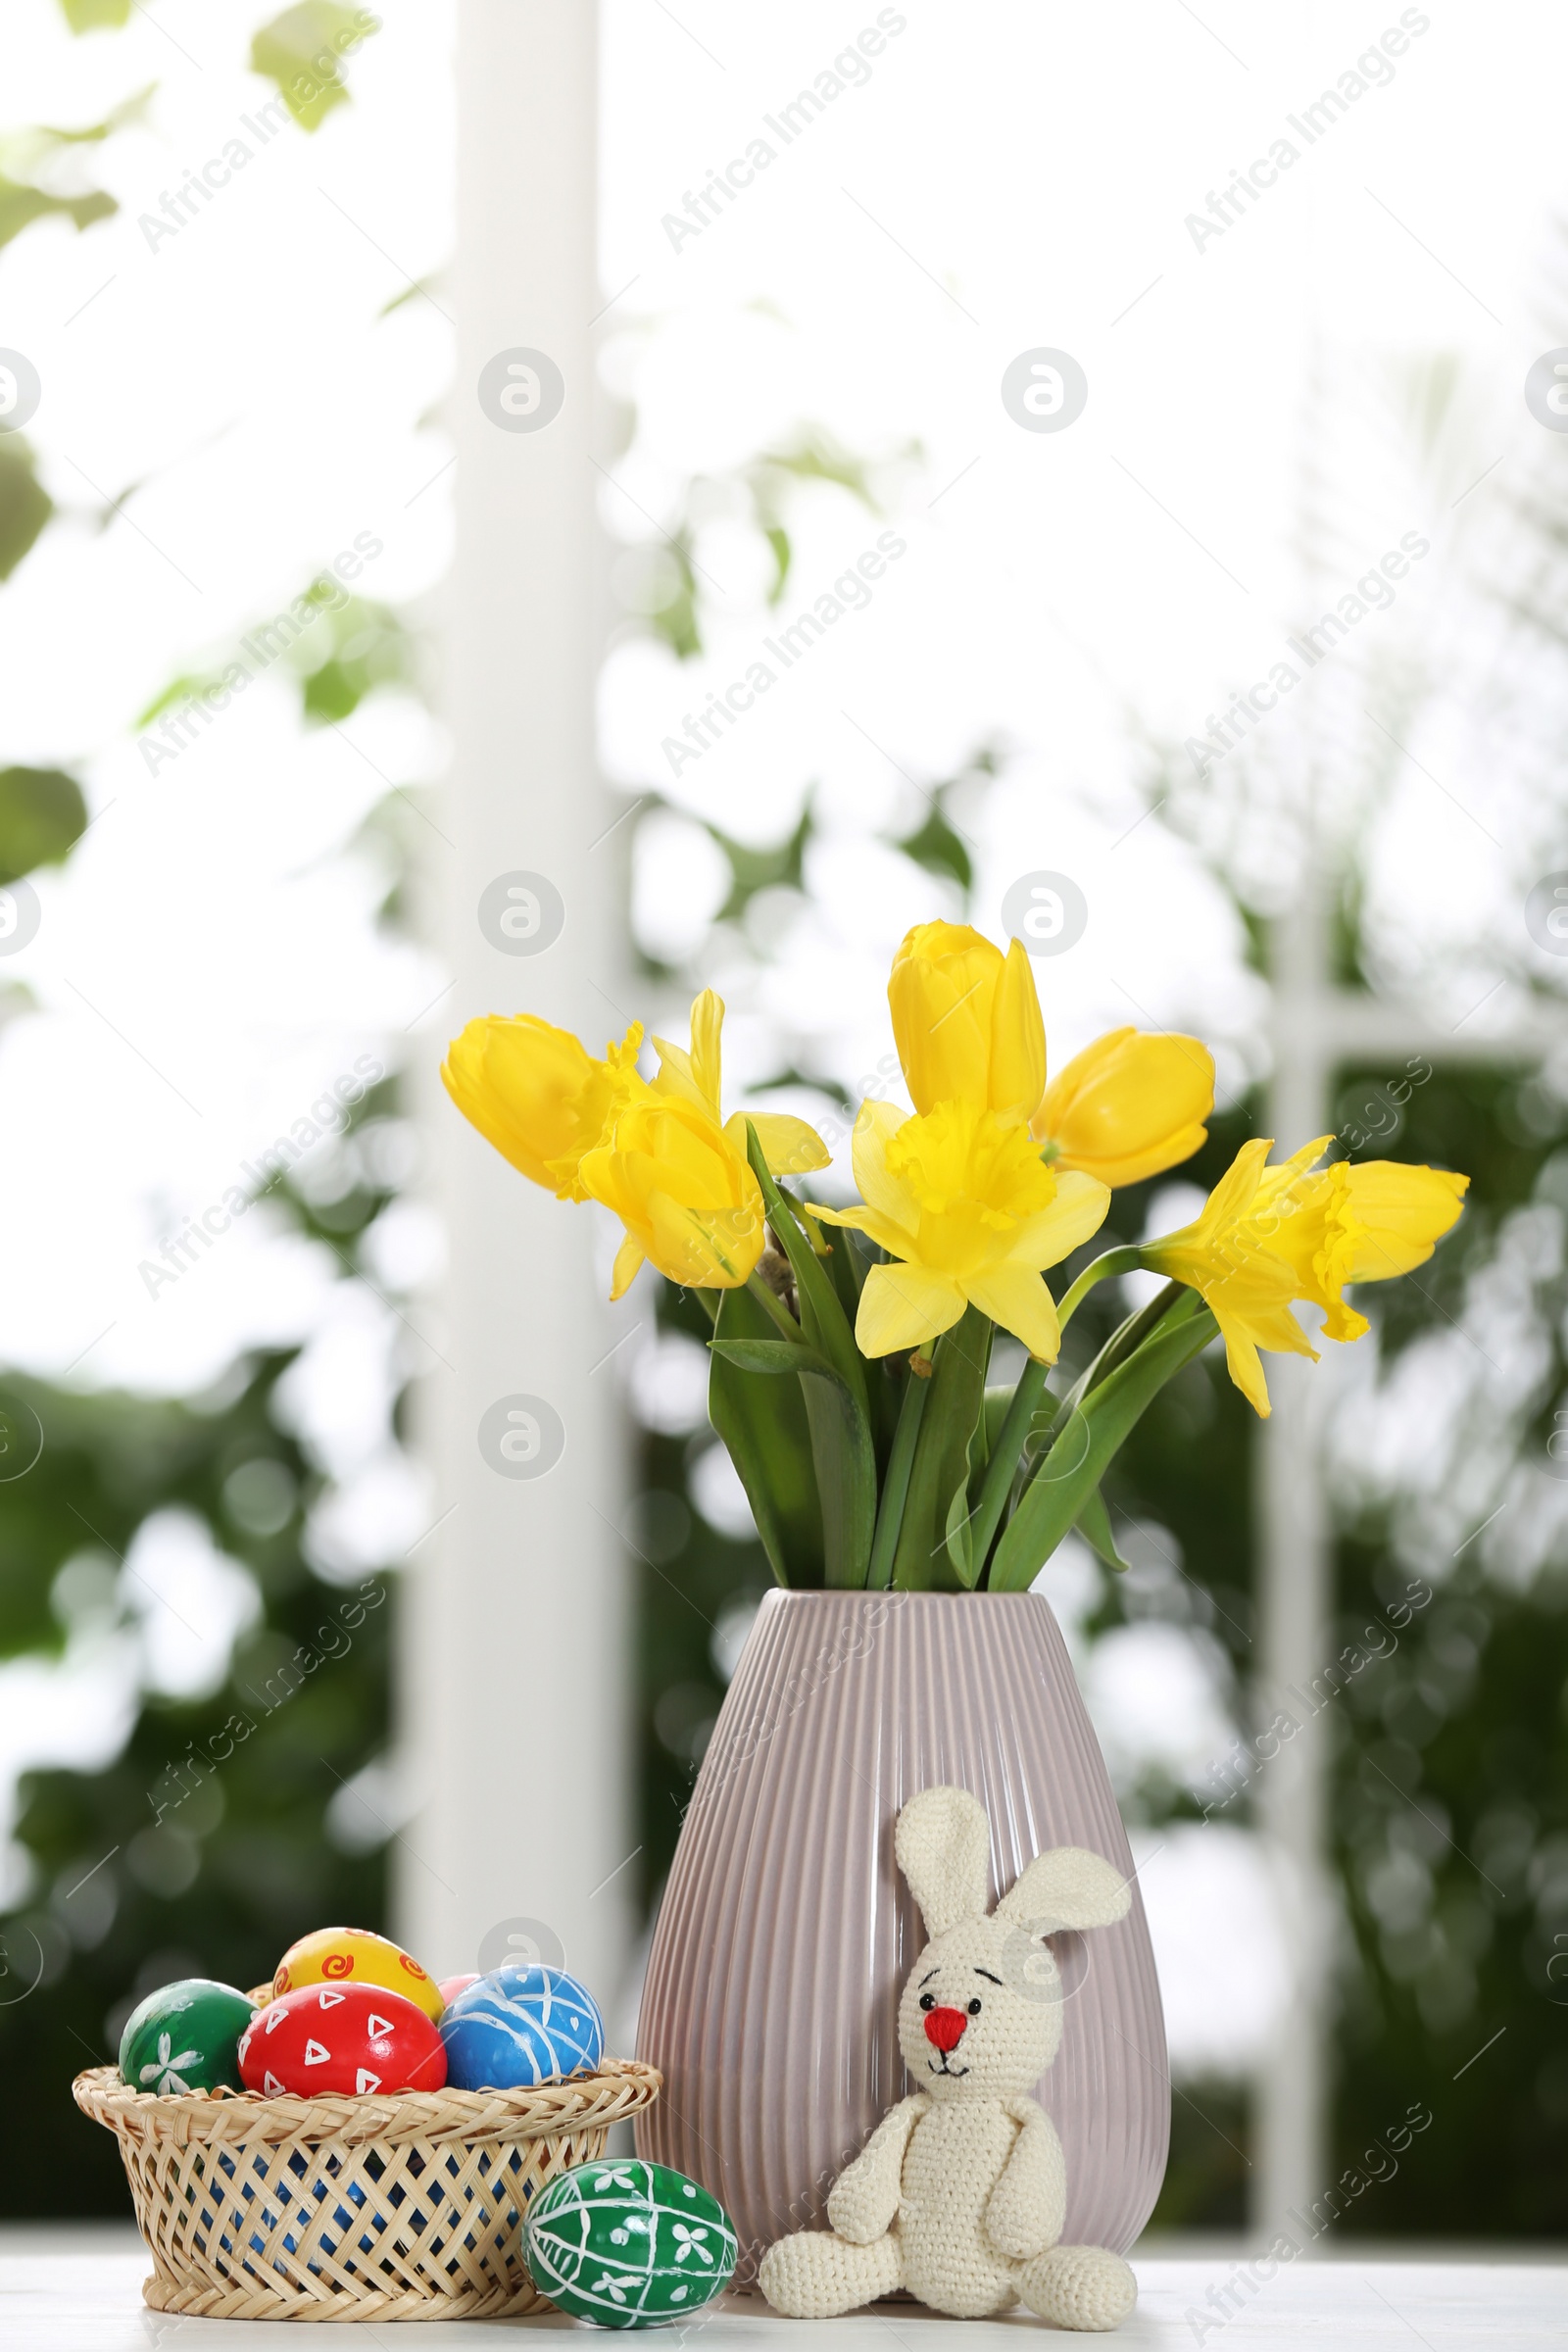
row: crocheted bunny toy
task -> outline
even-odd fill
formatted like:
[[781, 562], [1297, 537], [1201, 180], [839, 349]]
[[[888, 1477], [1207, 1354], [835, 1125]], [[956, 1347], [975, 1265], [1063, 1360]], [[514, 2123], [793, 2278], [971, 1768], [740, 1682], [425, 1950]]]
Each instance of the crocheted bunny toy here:
[[987, 1917], [989, 1832], [985, 1810], [969, 1792], [941, 1786], [922, 1791], [903, 1809], [896, 1828], [896, 1857], [920, 1908], [930, 1938], [905, 1985], [899, 2011], [900, 2047], [917, 2090], [891, 2110], [836, 2182], [827, 2202], [831, 2230], [794, 2233], [769, 2247], [760, 2268], [762, 2291], [773, 2308], [797, 2319], [840, 2315], [901, 2288], [952, 2317], [987, 2316], [1019, 2302], [1061, 2328], [1101, 2331], [1115, 2327], [1134, 2307], [1137, 2286], [1128, 2265], [1110, 2250], [1058, 2244], [1065, 2213], [1066, 2174], [1056, 2131], [1030, 2091], [1056, 2055], [1062, 2033], [1062, 1982], [1046, 1938], [1056, 1930], [1107, 1927], [1129, 1911], [1129, 1886], [1111, 1863], [1082, 1848], [1058, 1847], [1037, 1857]]

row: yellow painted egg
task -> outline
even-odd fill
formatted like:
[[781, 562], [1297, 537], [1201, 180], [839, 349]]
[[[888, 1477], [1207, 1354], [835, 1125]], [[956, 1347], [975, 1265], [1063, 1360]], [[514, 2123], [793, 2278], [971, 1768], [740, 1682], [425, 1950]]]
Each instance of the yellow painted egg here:
[[444, 2004], [438, 1984], [409, 1953], [371, 1931], [333, 1926], [299, 1938], [283, 1955], [272, 1980], [271, 1996], [274, 2000], [305, 1985], [355, 1984], [377, 1985], [403, 1994], [434, 2021], [440, 2020]]

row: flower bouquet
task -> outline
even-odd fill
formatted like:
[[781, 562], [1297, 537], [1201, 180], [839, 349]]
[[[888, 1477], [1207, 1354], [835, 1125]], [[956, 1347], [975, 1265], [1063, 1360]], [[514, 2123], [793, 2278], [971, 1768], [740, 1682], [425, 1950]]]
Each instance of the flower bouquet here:
[[[575, 1037], [528, 1013], [472, 1020], [451, 1047], [441, 1075], [460, 1109], [523, 1175], [566, 1200], [600, 1200], [624, 1226], [611, 1296], [622, 1296], [645, 1262], [700, 1297], [712, 1321], [710, 1413], [742, 1480], [776, 1579], [786, 1587], [1024, 1592], [1071, 1528], [1118, 1566], [1101, 1485], [1109, 1463], [1158, 1390], [1219, 1335], [1233, 1379], [1261, 1416], [1270, 1409], [1259, 1348], [1316, 1355], [1293, 1306], [1316, 1305], [1326, 1338], [1349, 1342], [1368, 1327], [1345, 1297], [1349, 1285], [1399, 1276], [1424, 1261], [1459, 1216], [1468, 1178], [1433, 1168], [1326, 1158], [1328, 1136], [1270, 1165], [1267, 1139], [1245, 1143], [1195, 1221], [1176, 1232], [1096, 1256], [1057, 1298], [1047, 1278], [1100, 1230], [1114, 1190], [1173, 1168], [1202, 1146], [1213, 1102], [1213, 1058], [1196, 1038], [1115, 1029], [1052, 1078], [1032, 966], [1019, 941], [1004, 953], [972, 928], [936, 921], [911, 929], [895, 957], [889, 987], [894, 1035], [913, 1110], [867, 1099], [853, 1129], [853, 1167], [861, 1199], [847, 1208], [807, 1199], [798, 1184], [831, 1157], [815, 1129], [797, 1117], [722, 1110], [720, 999], [707, 990], [694, 1003], [687, 1050], [655, 1039], [657, 1075], [640, 1072], [641, 1025], [596, 1060]], [[1049, 1387], [1067, 1324], [1094, 1285], [1140, 1269], [1165, 1277], [1157, 1296], [1123, 1320], [1069, 1388]], [[986, 1385], [998, 1331], [1021, 1342], [1028, 1360], [1010, 1387]]]

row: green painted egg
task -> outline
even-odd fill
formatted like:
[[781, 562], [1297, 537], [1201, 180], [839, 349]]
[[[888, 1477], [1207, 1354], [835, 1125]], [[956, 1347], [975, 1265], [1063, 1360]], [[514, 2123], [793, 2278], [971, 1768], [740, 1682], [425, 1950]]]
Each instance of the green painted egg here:
[[671, 2323], [701, 2309], [721, 2291], [733, 2274], [738, 2250], [734, 2228], [724, 2210], [705, 2188], [672, 2170], [644, 2160], [608, 2160], [576, 2166], [551, 2181], [531, 2202], [525, 2225], [526, 2256], [535, 2285], [566, 2314], [605, 2328], [636, 2328]]
[[238, 2039], [257, 2010], [246, 1994], [220, 1982], [198, 1978], [176, 1981], [151, 1993], [134, 2009], [123, 2030], [118, 2056], [122, 2079], [131, 2089], [169, 2096], [220, 2087], [242, 2088], [237, 2050]]

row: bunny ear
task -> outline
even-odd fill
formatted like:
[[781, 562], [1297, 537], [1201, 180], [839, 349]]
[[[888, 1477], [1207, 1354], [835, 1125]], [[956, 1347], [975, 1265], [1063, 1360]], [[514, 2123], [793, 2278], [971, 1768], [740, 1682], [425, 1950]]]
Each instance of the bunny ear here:
[[1109, 1925], [1126, 1915], [1131, 1901], [1130, 1886], [1120, 1871], [1098, 1854], [1075, 1847], [1057, 1847], [1030, 1861], [1012, 1888], [996, 1906], [995, 1917], [1041, 1936], [1064, 1929], [1082, 1930]]
[[939, 1787], [922, 1791], [905, 1806], [897, 1821], [895, 1843], [897, 1859], [922, 1914], [928, 1936], [936, 1936], [962, 1920], [984, 1917], [989, 1876], [989, 1824], [983, 1807], [973, 1795], [956, 1788]]

